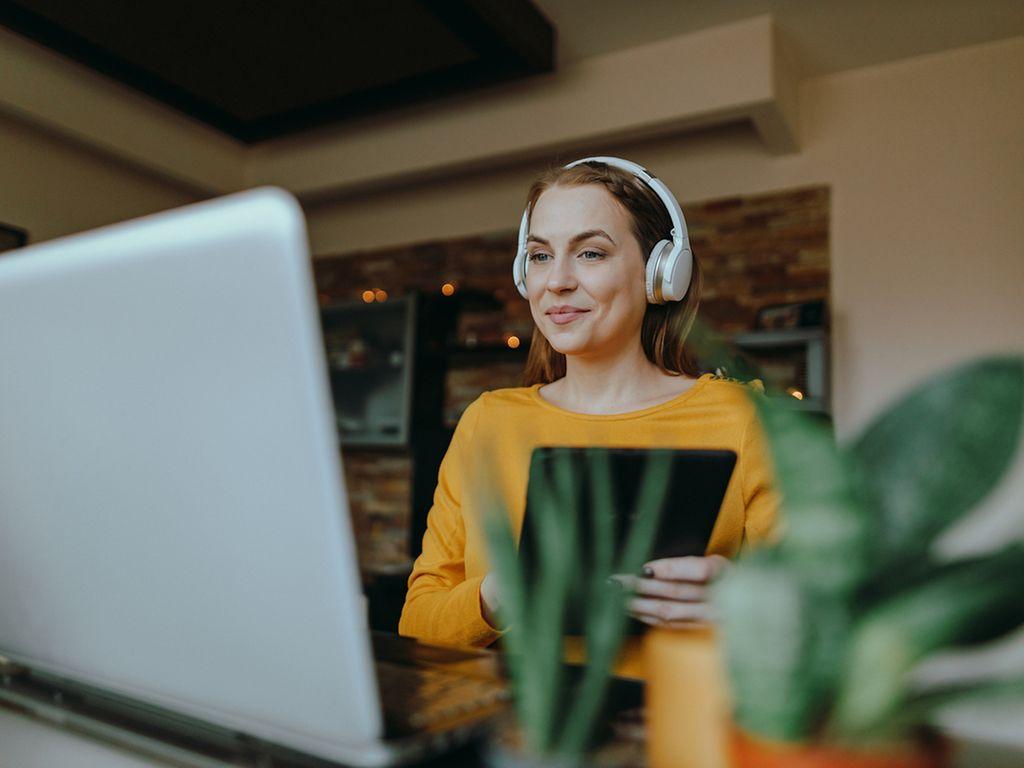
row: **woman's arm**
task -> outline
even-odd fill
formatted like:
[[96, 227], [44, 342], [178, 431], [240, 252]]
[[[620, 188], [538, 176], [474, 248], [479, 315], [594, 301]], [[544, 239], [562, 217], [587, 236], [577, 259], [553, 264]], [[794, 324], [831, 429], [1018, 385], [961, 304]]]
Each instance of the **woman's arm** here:
[[739, 464], [740, 478], [745, 510], [743, 540], [743, 549], [776, 540], [778, 532], [778, 515], [781, 498], [776, 486], [770, 453], [761, 422], [753, 411], [744, 433]]
[[417, 558], [408, 582], [408, 591], [399, 624], [399, 634], [442, 644], [482, 646], [493, 642], [500, 634], [484, 617], [480, 593], [483, 576], [466, 579], [465, 566], [466, 534], [463, 513], [464, 474], [468, 468], [469, 445], [479, 414], [478, 399], [463, 414], [440, 468], [433, 504], [428, 516], [421, 555]]

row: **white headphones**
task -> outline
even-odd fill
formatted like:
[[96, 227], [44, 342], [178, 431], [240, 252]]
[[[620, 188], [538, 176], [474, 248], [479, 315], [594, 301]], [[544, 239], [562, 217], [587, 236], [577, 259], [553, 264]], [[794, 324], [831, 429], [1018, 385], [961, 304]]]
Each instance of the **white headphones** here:
[[[640, 165], [620, 158], [600, 156], [584, 158], [567, 164], [566, 169], [588, 162], [600, 163], [628, 171], [647, 184], [665, 205], [672, 222], [671, 241], [661, 239], [653, 248], [646, 262], [646, 294], [649, 303], [659, 304], [683, 299], [688, 291], [692, 272], [692, 253], [690, 249], [686, 224], [679, 204], [666, 185]], [[530, 210], [529, 204], [524, 212], [520, 223], [517, 252], [513, 264], [513, 278], [518, 291], [524, 298], [528, 298], [525, 281], [529, 265], [526, 249]]]

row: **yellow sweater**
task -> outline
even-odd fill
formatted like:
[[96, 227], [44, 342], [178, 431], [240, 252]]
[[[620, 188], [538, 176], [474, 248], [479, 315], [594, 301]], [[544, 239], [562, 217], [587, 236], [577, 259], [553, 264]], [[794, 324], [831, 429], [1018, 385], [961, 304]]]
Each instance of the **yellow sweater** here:
[[719, 448], [732, 450], [739, 456], [706, 552], [733, 557], [743, 545], [765, 538], [774, 526], [779, 497], [772, 487], [770, 465], [754, 408], [742, 384], [704, 374], [687, 391], [664, 403], [638, 411], [609, 415], [589, 415], [566, 411], [542, 399], [538, 386], [487, 391], [468, 407], [459, 422], [441, 468], [420, 557], [415, 561], [398, 633], [441, 644], [486, 646], [502, 634], [482, 616], [479, 589], [488, 569], [481, 520], [482, 505], [495, 499], [508, 510], [517, 536], [523, 519], [531, 451], [538, 446], [599, 446], [618, 447]]

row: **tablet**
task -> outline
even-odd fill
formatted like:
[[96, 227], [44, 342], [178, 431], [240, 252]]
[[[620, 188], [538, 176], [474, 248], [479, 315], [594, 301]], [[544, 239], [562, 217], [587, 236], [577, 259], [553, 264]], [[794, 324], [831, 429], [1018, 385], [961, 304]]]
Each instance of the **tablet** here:
[[[572, 466], [573, 494], [579, 501], [572, 505], [578, 533], [579, 569], [578, 599], [570, 601], [575, 605], [584, 604], [583, 578], [592, 566], [594, 473], [610, 470], [611, 503], [616, 561], [620, 556], [638, 509], [636, 503], [647, 461], [654, 456], [665, 456], [671, 461], [668, 488], [659, 512], [659, 521], [652, 551], [647, 560], [692, 555], [704, 555], [736, 462], [736, 453], [730, 450], [652, 448], [538, 447], [531, 456], [526, 506], [520, 538], [519, 556], [530, 583], [536, 583], [539, 542], [538, 507], [544, 506], [542, 494], [555, 493], [555, 465], [561, 457]], [[566, 632], [572, 634], [582, 633], [581, 615], [571, 609]]]

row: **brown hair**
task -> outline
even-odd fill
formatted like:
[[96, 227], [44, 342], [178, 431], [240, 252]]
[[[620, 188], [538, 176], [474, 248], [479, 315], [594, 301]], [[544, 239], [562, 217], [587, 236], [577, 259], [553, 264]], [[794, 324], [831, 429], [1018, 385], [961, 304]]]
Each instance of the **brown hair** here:
[[[556, 185], [569, 186], [596, 184], [603, 186], [625, 209], [630, 216], [632, 233], [640, 245], [645, 261], [658, 240], [671, 239], [671, 219], [662, 201], [646, 183], [627, 171], [598, 162], [589, 162], [569, 168], [553, 167], [536, 179], [529, 190], [527, 201], [531, 211], [543, 192]], [[702, 285], [702, 273], [695, 257], [690, 286], [685, 298], [681, 301], [647, 305], [641, 328], [641, 343], [647, 358], [665, 373], [697, 376], [698, 370], [685, 342], [694, 322], [699, 304]], [[566, 375], [565, 355], [554, 350], [539, 329], [535, 327], [524, 374], [524, 384], [549, 383]]]

